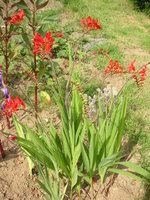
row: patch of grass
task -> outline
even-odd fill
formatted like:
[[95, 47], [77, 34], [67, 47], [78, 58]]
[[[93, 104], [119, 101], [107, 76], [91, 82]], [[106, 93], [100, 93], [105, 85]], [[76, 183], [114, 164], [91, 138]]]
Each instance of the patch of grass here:
[[[150, 29], [150, 21], [147, 17], [147, 16], [142, 13], [137, 12], [139, 11], [134, 10], [134, 5], [128, 0], [122, 0], [118, 2], [118, 0], [109, 1], [111, 0], [97, 1], [99, 0], [91, 1], [85, 0], [86, 7], [80, 12], [78, 13], [78, 17], [75, 18], [77, 18], [79, 26], [80, 26], [80, 22], [79, 21], [84, 17], [88, 17], [89, 14], [92, 18], [98, 18], [99, 20], [100, 25], [101, 23], [103, 30], [94, 32], [94, 36], [99, 37], [104, 37], [108, 39], [111, 43], [122, 48], [122, 51], [127, 48], [131, 47], [132, 48], [142, 48], [146, 50], [149, 50], [148, 45], [149, 41]], [[143, 45], [141, 45], [141, 40], [144, 40]]]
[[143, 37], [141, 40], [141, 46], [145, 49], [149, 51], [150, 51], [150, 36], [148, 37]]
[[83, 0], [58, 0], [61, 1], [64, 5], [64, 6], [71, 9], [72, 11], [77, 12], [84, 8], [85, 6], [85, 4]]
[[[106, 51], [113, 61], [118, 60], [119, 64], [122, 65], [122, 59], [123, 55], [122, 52], [118, 46], [113, 44], [109, 42], [106, 43], [96, 47], [97, 48], [93, 49], [93, 51], [95, 50], [96, 52], [101, 48]], [[101, 69], [99, 68], [104, 68], [108, 65], [109, 61], [109, 59], [106, 55], [100, 54], [99, 55], [98, 53], [96, 62], [95, 64], [96, 68]]]
[[150, 154], [150, 120], [148, 116], [149, 116], [150, 110], [149, 100], [147, 96], [144, 92], [144, 90], [142, 91], [135, 89], [135, 84], [133, 83], [126, 89], [126, 93], [127, 92], [129, 97], [128, 100], [128, 106], [126, 124], [126, 132], [128, 136], [130, 146], [136, 146], [134, 145], [138, 144], [138, 150], [136, 150], [140, 155], [141, 156], [139, 161], [143, 167], [149, 170], [150, 170], [150, 162], [149, 158]]
[[93, 97], [94, 95], [95, 93], [96, 95], [96, 89], [100, 87], [100, 84], [91, 82], [87, 84], [87, 85], [83, 87], [83, 92], [89, 96]]

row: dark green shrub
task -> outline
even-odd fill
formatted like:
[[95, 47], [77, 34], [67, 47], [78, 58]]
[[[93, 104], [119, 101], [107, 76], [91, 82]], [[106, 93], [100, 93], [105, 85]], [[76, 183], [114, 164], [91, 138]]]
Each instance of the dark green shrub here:
[[132, 0], [135, 4], [141, 11], [145, 11], [149, 16], [150, 14], [150, 0]]

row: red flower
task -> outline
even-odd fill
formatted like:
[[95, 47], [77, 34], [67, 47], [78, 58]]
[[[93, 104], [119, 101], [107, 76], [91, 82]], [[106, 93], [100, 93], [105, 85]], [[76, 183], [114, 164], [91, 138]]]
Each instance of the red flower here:
[[58, 33], [57, 32], [56, 37], [64, 37], [64, 34], [62, 33]]
[[52, 56], [53, 54], [50, 52], [52, 48], [54, 39], [51, 36], [51, 32], [49, 32], [45, 34], [45, 42], [44, 40], [40, 34], [38, 32], [35, 36], [34, 41], [34, 48], [33, 53], [38, 55], [42, 57], [43, 60], [45, 56], [48, 55]]
[[97, 29], [101, 29], [101, 25], [98, 24], [98, 19], [94, 20], [96, 19], [91, 20], [93, 19], [89, 16], [86, 20], [86, 18], [83, 18], [83, 20], [84, 21], [80, 20], [80, 23], [83, 28], [83, 33], [85, 29], [84, 30], [84, 26], [83, 22], [85, 23], [87, 30], [88, 33], [88, 29], [93, 30], [94, 29], [99, 30]]
[[146, 75], [147, 67], [145, 64], [145, 67], [144, 67], [137, 73], [134, 72], [134, 73], [131, 78], [133, 78], [135, 81], [138, 88], [138, 89], [142, 89], [142, 85], [144, 84], [145, 77]]
[[10, 24], [14, 24], [19, 23], [21, 24], [21, 20], [23, 19], [25, 15], [23, 9], [22, 9], [18, 11], [18, 15], [17, 13], [14, 13], [12, 18], [9, 22]]
[[135, 72], [135, 68], [134, 63], [137, 61], [135, 60], [134, 60], [130, 63], [132, 64], [128, 67], [129, 69], [129, 73], [133, 71], [134, 72]]
[[109, 74], [110, 73], [114, 74], [114, 73], [118, 74], [122, 74], [123, 72], [123, 67], [121, 66], [119, 66], [119, 64], [117, 60], [115, 62], [112, 60], [110, 60], [109, 64], [106, 69], [105, 72], [105, 77], [107, 73]]
[[139, 71], [138, 74], [140, 77], [140, 79], [143, 85], [145, 79], [147, 67], [146, 64], [144, 68], [141, 68], [143, 69]]
[[5, 99], [5, 109], [3, 110], [3, 114], [4, 113], [9, 116], [12, 116], [12, 113], [18, 111], [19, 109], [19, 107], [23, 106], [25, 109], [25, 104], [22, 99], [17, 96], [14, 100], [12, 96], [11, 95], [9, 99]]
[[83, 33], [85, 31], [83, 22], [82, 21], [81, 19], [80, 22], [80, 23], [83, 28]]
[[16, 140], [18, 138], [14, 135], [9, 135], [8, 138], [10, 140]]

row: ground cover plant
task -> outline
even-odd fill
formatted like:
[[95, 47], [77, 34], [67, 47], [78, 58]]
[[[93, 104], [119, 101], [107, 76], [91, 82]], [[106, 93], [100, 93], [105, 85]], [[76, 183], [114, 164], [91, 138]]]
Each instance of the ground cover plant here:
[[[133, 58], [131, 64], [120, 64], [122, 59], [118, 61], [113, 55], [113, 49], [111, 54], [105, 46], [97, 45], [95, 49], [84, 51], [85, 35], [95, 34], [105, 29], [104, 23], [97, 18], [86, 17], [82, 16], [78, 21], [79, 27], [79, 36], [74, 39], [64, 31], [45, 29], [38, 21], [36, 17], [37, 11], [44, 8], [48, 3], [48, 1], [30, 1], [32, 8], [25, 1], [21, 1], [11, 7], [15, 9], [13, 16], [5, 20], [3, 13], [3, 3], [1, 8], [2, 18], [6, 22], [5, 27], [11, 28], [17, 26], [15, 34], [21, 35], [19, 41], [23, 48], [23, 54], [18, 54], [18, 60], [24, 63], [23, 67], [25, 75], [30, 77], [35, 87], [34, 108], [32, 102], [22, 89], [24, 101], [18, 97], [14, 99], [8, 95], [7, 83], [3, 84], [3, 76], [7, 77], [8, 70], [7, 59], [7, 42], [8, 37], [6, 31], [1, 33], [1, 39], [5, 38], [5, 43], [1, 46], [6, 50], [4, 54], [5, 61], [6, 71], [1, 66], [0, 85], [3, 96], [1, 100], [1, 110], [2, 116], [6, 115], [8, 125], [13, 112], [13, 119], [17, 132], [17, 136], [9, 133], [3, 132], [9, 140], [13, 140], [20, 145], [28, 160], [30, 169], [30, 174], [32, 175], [33, 170], [37, 170], [38, 174], [37, 182], [45, 199], [74, 199], [77, 195], [79, 199], [83, 199], [83, 192], [88, 185], [90, 185], [93, 200], [97, 198], [95, 194], [94, 185], [97, 178], [100, 179], [100, 189], [107, 195], [113, 183], [114, 174], [122, 174], [134, 179], [141, 181], [149, 185], [150, 181], [150, 176], [149, 169], [145, 166], [143, 168], [138, 164], [126, 160], [126, 154], [123, 149], [123, 137], [126, 127], [130, 127], [130, 112], [128, 112], [128, 102], [134, 101], [134, 96], [129, 95], [133, 84], [137, 88], [136, 93], [143, 92], [148, 73], [149, 61], [144, 64], [140, 64], [138, 69], [135, 64], [136, 62]], [[89, 104], [84, 92], [84, 86], [89, 84], [91, 79], [84, 80], [83, 76], [82, 65], [90, 63], [90, 60], [96, 60], [101, 56], [105, 57], [104, 64], [103, 77], [101, 81], [101, 89], [95, 100], [96, 112], [92, 121], [89, 116]], [[50, 89], [53, 95], [51, 99], [46, 91], [41, 92], [44, 103], [49, 105], [54, 100], [55, 104], [58, 108], [58, 113], [60, 121], [60, 126], [56, 128], [52, 119], [48, 129], [38, 113], [38, 88], [41, 88], [38, 78], [38, 73], [46, 74], [48, 65], [53, 82]], [[116, 96], [111, 87], [109, 91], [109, 99], [102, 98], [104, 88], [109, 78], [115, 76], [117, 80], [120, 75], [126, 81], [119, 90]], [[58, 57], [57, 50], [61, 50], [62, 44], [65, 51], [65, 58], [68, 53], [67, 66], [68, 64], [68, 71], [62, 70], [64, 75], [57, 74], [56, 68], [60, 65], [53, 60]], [[29, 107], [29, 111], [33, 114], [30, 118], [33, 122], [32, 127], [21, 123], [19, 117], [16, 116], [14, 112], [19, 110], [21, 105], [25, 110], [25, 105], [24, 100]], [[4, 152], [2, 144], [0, 144], [1, 155], [4, 157]], [[25, 29], [24, 25], [28, 25], [32, 31]], [[128, 171], [117, 167], [120, 166], [127, 167]], [[99, 75], [92, 74], [91, 80]], [[8, 1], [4, 1], [7, 8]], [[126, 123], [126, 112], [128, 120]], [[30, 68], [25, 69], [28, 65]], [[108, 32], [106, 28], [106, 36]], [[23, 38], [24, 42], [20, 39]]]

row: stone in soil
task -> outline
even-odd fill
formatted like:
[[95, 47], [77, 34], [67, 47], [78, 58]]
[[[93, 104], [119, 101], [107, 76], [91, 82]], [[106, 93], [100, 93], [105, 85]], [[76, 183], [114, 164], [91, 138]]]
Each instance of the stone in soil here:
[[90, 42], [84, 44], [83, 47], [83, 51], [87, 51], [90, 50], [99, 45], [105, 44], [107, 40], [105, 39], [107, 38], [99, 38], [97, 39], [91, 39], [91, 41], [88, 41]]

